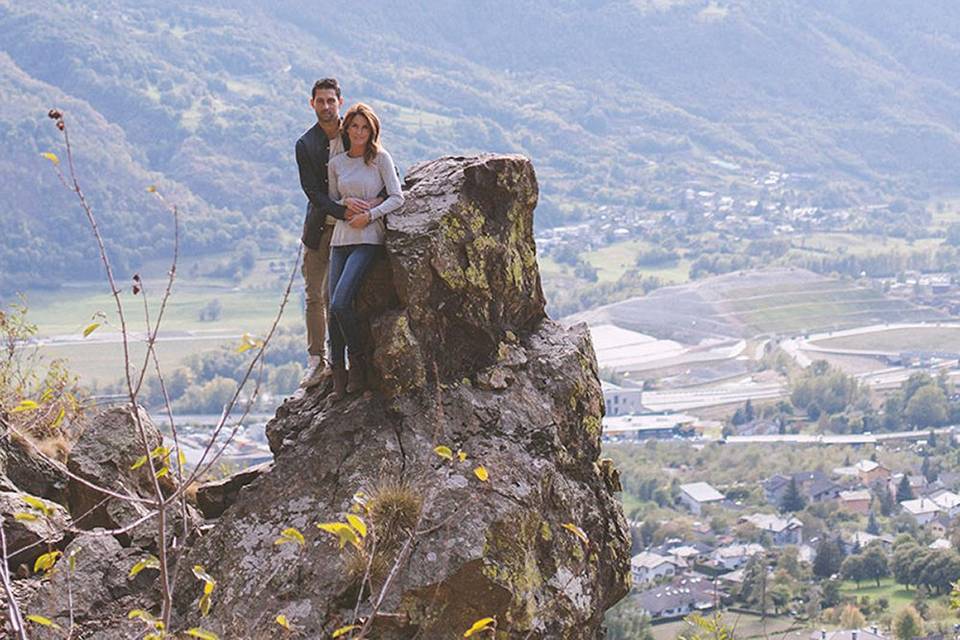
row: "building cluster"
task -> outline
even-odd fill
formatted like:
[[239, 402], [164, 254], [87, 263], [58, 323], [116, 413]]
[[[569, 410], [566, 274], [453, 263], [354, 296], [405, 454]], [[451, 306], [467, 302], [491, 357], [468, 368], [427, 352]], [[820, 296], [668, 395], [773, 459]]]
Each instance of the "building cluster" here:
[[[807, 536], [803, 521], [782, 508], [786, 500], [799, 496], [803, 504], [832, 503], [839, 509], [862, 514], [878, 509], [877, 501], [887, 492], [894, 515], [903, 514], [912, 517], [920, 528], [930, 534], [932, 548], [952, 548], [948, 539], [960, 510], [960, 496], [952, 490], [960, 483], [960, 476], [945, 474], [931, 484], [920, 473], [896, 472], [873, 460], [863, 460], [827, 472], [816, 470], [773, 475], [762, 482], [763, 496], [769, 508], [748, 507], [731, 499], [705, 480], [679, 485], [678, 505], [698, 518], [686, 538], [671, 538], [649, 546], [633, 557], [631, 564], [636, 603], [654, 622], [670, 620], [730, 603], [738, 585], [744, 581], [744, 569], [751, 558], [757, 554], [795, 547], [799, 561], [814, 563], [819, 540]], [[876, 541], [889, 551], [894, 539], [877, 531], [850, 530], [838, 532], [844, 554], [857, 553]], [[725, 512], [734, 514], [736, 525], [723, 532], [714, 531], [703, 521]], [[862, 638], [880, 637], [875, 630], [856, 630], [842, 637]]]

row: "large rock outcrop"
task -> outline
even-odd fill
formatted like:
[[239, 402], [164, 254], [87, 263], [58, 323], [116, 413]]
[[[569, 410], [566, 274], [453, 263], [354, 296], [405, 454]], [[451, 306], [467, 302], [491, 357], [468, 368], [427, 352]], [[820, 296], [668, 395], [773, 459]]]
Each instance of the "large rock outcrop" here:
[[[441, 159], [415, 167], [406, 178], [406, 205], [388, 220], [387, 260], [378, 266], [362, 292], [374, 392], [331, 403], [326, 387], [281, 405], [267, 432], [276, 459], [273, 468], [250, 483], [187, 557], [188, 566], [201, 565], [217, 580], [210, 616], [200, 621], [197, 609], [202, 584], [185, 571], [176, 585], [177, 625], [200, 626], [230, 638], [276, 638], [276, 616], [283, 613], [297, 637], [321, 638], [352, 621], [355, 607], [365, 619], [380, 599], [370, 636], [382, 640], [459, 638], [478, 618], [495, 617], [497, 638], [601, 639], [603, 613], [628, 592], [629, 534], [614, 492], [619, 488], [612, 467], [599, 461], [602, 402], [593, 350], [585, 327], [567, 330], [546, 318], [531, 229], [538, 187], [531, 164], [517, 155]], [[342, 521], [351, 510], [368, 524], [367, 538], [342, 546], [315, 523]], [[275, 544], [288, 527], [303, 533], [303, 543]]]

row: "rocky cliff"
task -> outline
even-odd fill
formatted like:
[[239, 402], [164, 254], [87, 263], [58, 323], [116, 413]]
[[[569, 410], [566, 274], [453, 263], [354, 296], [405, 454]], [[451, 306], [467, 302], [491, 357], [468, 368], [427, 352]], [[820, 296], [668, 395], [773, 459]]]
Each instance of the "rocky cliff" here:
[[[628, 592], [630, 535], [614, 492], [620, 489], [613, 466], [599, 459], [602, 401], [593, 350], [585, 327], [564, 328], [546, 318], [531, 227], [538, 188], [531, 163], [519, 156], [446, 157], [415, 167], [405, 179], [406, 205], [388, 220], [387, 254], [368, 278], [358, 303], [363, 313], [373, 391], [332, 402], [325, 386], [282, 404], [267, 429], [275, 463], [204, 495], [219, 497], [208, 511], [219, 516], [213, 526], [195, 539], [184, 560], [186, 568], [199, 565], [216, 581], [207, 617], [198, 612], [203, 584], [188, 570], [179, 571], [175, 589], [175, 628], [199, 626], [224, 638], [326, 637], [352, 623], [366, 627], [367, 637], [385, 640], [460, 638], [478, 619], [495, 619], [473, 637], [600, 640], [604, 611]], [[105, 557], [123, 555], [119, 547], [100, 550]], [[130, 598], [143, 598], [144, 591], [127, 586]]]

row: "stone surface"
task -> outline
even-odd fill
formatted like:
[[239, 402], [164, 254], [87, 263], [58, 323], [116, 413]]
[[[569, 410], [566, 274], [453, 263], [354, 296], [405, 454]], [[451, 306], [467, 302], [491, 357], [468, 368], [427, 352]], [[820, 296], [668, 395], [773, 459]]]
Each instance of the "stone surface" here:
[[[620, 506], [612, 492], [618, 487], [613, 466], [599, 461], [602, 402], [594, 355], [585, 326], [568, 330], [546, 319], [532, 234], [537, 185], [531, 164], [520, 156], [487, 156], [478, 158], [445, 158], [413, 168], [406, 181], [407, 204], [388, 219], [387, 260], [392, 279], [371, 279], [361, 293], [375, 393], [330, 403], [325, 386], [281, 406], [266, 430], [276, 458], [273, 468], [251, 485], [189, 553], [187, 565], [202, 564], [218, 582], [213, 607], [203, 626], [225, 637], [268, 637], [276, 631], [275, 615], [283, 613], [304, 637], [321, 637], [351, 620], [364, 568], [350, 545], [341, 550], [332, 536], [315, 528], [315, 523], [342, 520], [356, 492], [367, 494], [370, 505], [421, 500], [421, 519], [402, 526], [383, 509], [363, 514], [380, 546], [372, 574], [373, 589], [378, 594], [412, 527], [418, 531], [385, 596], [371, 636], [383, 640], [460, 637], [478, 617], [497, 616], [499, 638], [600, 640], [604, 611], [628, 592], [630, 539]], [[191, 624], [202, 586], [193, 576], [182, 575], [176, 586], [177, 623]], [[305, 545], [274, 543], [288, 526], [305, 535]], [[438, 444], [468, 454], [465, 461], [443, 459], [433, 450]], [[371, 598], [361, 597], [360, 614], [370, 613]], [[479, 464], [490, 473], [485, 483], [474, 473]]]
[[198, 508], [205, 518], [219, 518], [227, 508], [237, 500], [242, 489], [270, 470], [273, 466], [273, 462], [267, 462], [243, 470], [223, 479], [202, 484], [198, 488], [196, 494]]
[[[146, 569], [133, 578], [128, 575], [131, 567], [145, 555], [142, 551], [123, 547], [113, 536], [95, 532], [81, 534], [69, 544], [52, 572], [44, 578], [38, 588], [20, 604], [25, 612], [43, 615], [68, 630], [70, 624], [70, 597], [76, 629], [73, 637], [92, 638], [123, 638], [142, 637], [145, 627], [140, 621], [127, 621], [127, 613], [132, 609], [150, 609], [159, 596], [153, 591], [157, 570]], [[63, 638], [63, 632], [51, 632], [33, 624], [31, 638]], [[70, 572], [68, 559], [72, 553], [75, 560], [74, 569]]]
[[[66, 466], [72, 473], [107, 489], [140, 498], [153, 498], [154, 492], [149, 465], [145, 464], [136, 469], [130, 469], [144, 454], [145, 448], [133, 413], [129, 407], [113, 407], [91, 417], [69, 454]], [[128, 526], [150, 513], [146, 505], [111, 497], [71, 477], [68, 484], [68, 506], [77, 526], [84, 529], [103, 528], [111, 530]], [[145, 548], [156, 548], [157, 526], [155, 519], [151, 519], [129, 531], [117, 535], [122, 544], [132, 544]], [[149, 449], [152, 450], [163, 444], [163, 438], [144, 409], [139, 407], [140, 418]], [[182, 537], [183, 526], [180, 506], [169, 506], [167, 535]], [[175, 487], [172, 473], [160, 479], [161, 489], [168, 496]], [[190, 529], [196, 528], [201, 516], [189, 505], [186, 513]]]
[[27, 494], [3, 491], [0, 495], [0, 521], [4, 528], [10, 569], [15, 570], [22, 564], [32, 570], [35, 559], [42, 554], [62, 546], [66, 536], [65, 531], [70, 521], [69, 516], [64, 508], [57, 503], [32, 496], [32, 498], [43, 501], [45, 509], [40, 509], [31, 505], [23, 499]]
[[66, 490], [68, 479], [64, 466], [53, 459], [41, 457], [26, 444], [4, 429], [0, 422], [0, 433], [6, 434], [0, 437], [0, 476], [5, 476], [18, 490], [66, 505]]

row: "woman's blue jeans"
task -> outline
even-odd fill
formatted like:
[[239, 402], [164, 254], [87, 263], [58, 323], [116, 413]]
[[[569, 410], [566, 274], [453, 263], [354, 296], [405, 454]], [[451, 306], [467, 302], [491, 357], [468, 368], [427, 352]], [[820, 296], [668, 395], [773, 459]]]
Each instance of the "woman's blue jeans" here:
[[345, 346], [352, 356], [358, 356], [362, 349], [359, 322], [353, 303], [368, 268], [384, 248], [380, 245], [360, 244], [358, 245], [336, 246], [331, 247], [329, 271], [330, 313], [332, 321], [328, 323], [330, 339], [329, 355], [332, 366], [345, 366]]

